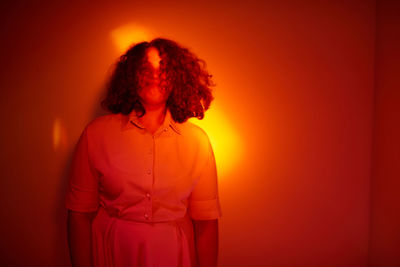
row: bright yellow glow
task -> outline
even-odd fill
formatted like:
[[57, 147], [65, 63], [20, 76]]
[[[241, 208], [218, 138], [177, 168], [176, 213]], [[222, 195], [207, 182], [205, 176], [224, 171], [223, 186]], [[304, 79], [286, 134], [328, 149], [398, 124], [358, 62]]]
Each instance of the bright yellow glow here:
[[[229, 121], [224, 117], [222, 113], [214, 109], [210, 109], [203, 120], [199, 120], [195, 118], [190, 119], [191, 122], [199, 126], [207, 132], [214, 151], [219, 175], [225, 175], [233, 168], [240, 158], [243, 153], [242, 149], [243, 149], [237, 132]], [[124, 25], [116, 29], [111, 32], [111, 37], [117, 48], [120, 53], [125, 53], [127, 49], [133, 45], [143, 41], [148, 41], [152, 39], [152, 35], [149, 30], [136, 24], [135, 23]]]
[[203, 120], [199, 120], [195, 118], [188, 119], [189, 121], [201, 127], [208, 135], [214, 151], [219, 176], [224, 176], [231, 171], [240, 158], [243, 153], [242, 149], [243, 149], [237, 132], [229, 121], [224, 117], [222, 113], [215, 109], [211, 109], [207, 111], [205, 116]]
[[121, 54], [125, 52], [132, 44], [135, 44], [144, 41], [149, 41], [150, 38], [152, 34], [147, 30], [145, 28], [133, 23], [131, 24], [124, 25], [116, 29], [111, 32], [111, 37], [116, 46], [118, 50]]

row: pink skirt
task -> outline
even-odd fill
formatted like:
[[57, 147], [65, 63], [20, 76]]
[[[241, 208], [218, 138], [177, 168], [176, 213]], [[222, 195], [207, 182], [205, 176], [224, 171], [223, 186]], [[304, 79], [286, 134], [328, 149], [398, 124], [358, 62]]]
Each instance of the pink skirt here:
[[162, 222], [141, 222], [123, 219], [109, 215], [101, 206], [92, 224], [93, 252], [93, 262], [95, 267], [196, 267], [196, 256], [194, 243], [193, 226], [191, 219], [187, 216], [174, 221]]

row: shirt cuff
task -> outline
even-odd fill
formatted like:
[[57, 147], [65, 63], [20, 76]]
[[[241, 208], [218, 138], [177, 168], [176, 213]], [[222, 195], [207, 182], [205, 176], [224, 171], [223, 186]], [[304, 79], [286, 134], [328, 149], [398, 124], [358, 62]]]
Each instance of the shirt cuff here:
[[216, 199], [208, 200], [191, 200], [189, 205], [189, 209], [188, 212], [190, 217], [194, 220], [211, 220], [216, 219], [222, 216], [222, 214], [219, 200], [217, 197]]
[[71, 186], [71, 187], [68, 191], [67, 189], [67, 193], [65, 196], [65, 207], [70, 210], [81, 212], [94, 212], [98, 210], [99, 204], [97, 197], [97, 192], [93, 191], [91, 191], [79, 190], [78, 187]]

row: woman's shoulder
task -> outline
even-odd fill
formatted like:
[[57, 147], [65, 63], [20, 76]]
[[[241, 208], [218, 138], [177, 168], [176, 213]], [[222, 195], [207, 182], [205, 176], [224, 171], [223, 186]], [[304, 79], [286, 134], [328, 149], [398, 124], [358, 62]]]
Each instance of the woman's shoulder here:
[[106, 114], [100, 115], [92, 119], [87, 123], [85, 128], [89, 131], [93, 132], [96, 131], [102, 131], [113, 128], [113, 126], [119, 125], [121, 121], [121, 113], [115, 114], [109, 113], [111, 114]]
[[190, 121], [186, 121], [186, 122], [179, 124], [179, 128], [183, 136], [192, 139], [194, 139], [202, 143], [209, 143], [209, 139], [208, 135], [204, 129], [196, 124]]

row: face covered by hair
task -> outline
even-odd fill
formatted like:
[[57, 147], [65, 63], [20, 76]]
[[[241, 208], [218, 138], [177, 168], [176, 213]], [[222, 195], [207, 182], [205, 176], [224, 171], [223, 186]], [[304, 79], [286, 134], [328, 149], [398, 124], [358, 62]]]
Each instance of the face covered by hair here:
[[160, 64], [161, 59], [158, 50], [154, 47], [150, 47], [147, 51], [143, 62], [142, 67], [138, 73], [138, 81], [140, 89], [138, 93], [144, 105], [156, 105], [165, 104], [168, 98], [169, 94], [164, 88], [164, 86], [161, 86], [163, 81], [165, 77], [165, 73], [161, 73]]

